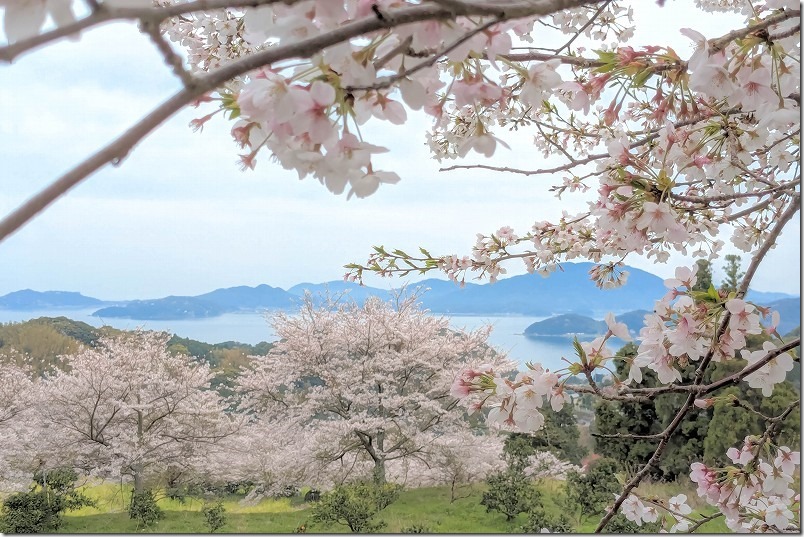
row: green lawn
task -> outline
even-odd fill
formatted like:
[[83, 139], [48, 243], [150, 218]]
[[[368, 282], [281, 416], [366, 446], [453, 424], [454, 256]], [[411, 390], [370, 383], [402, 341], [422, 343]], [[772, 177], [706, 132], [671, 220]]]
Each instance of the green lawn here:
[[[377, 518], [386, 522], [383, 532], [398, 533], [407, 527], [419, 525], [434, 533], [516, 533], [527, 518], [523, 513], [509, 523], [503, 514], [488, 512], [480, 504], [483, 486], [477, 485], [463, 492], [469, 496], [450, 503], [448, 487], [425, 488], [403, 491], [398, 500], [383, 511]], [[128, 518], [124, 508], [130, 494], [128, 488], [122, 490], [119, 486], [105, 484], [85, 488], [84, 492], [98, 501], [97, 508], [86, 508], [67, 514], [60, 533], [203, 533], [207, 531], [201, 511], [204, 502], [197, 498], [189, 499], [184, 503], [175, 500], [163, 499], [158, 502], [167, 515], [150, 529], [138, 530], [136, 523]], [[224, 500], [228, 522], [223, 531], [229, 533], [290, 533], [303, 524], [310, 533], [348, 533], [346, 526], [312, 524], [310, 506], [299, 499], [267, 499], [253, 506], [239, 505], [239, 496]], [[553, 501], [558, 492], [558, 483], [544, 483], [542, 487], [542, 499], [547, 512], [558, 514], [561, 508]], [[701, 528], [700, 532], [715, 533], [728, 531], [720, 518]], [[583, 519], [577, 528], [577, 532], [593, 532], [598, 518]], [[676, 493], [669, 484], [667, 492]]]

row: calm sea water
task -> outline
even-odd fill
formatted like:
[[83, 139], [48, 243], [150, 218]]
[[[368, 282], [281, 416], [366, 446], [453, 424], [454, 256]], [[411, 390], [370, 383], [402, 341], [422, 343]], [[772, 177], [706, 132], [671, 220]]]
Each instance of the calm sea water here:
[[[48, 310], [14, 311], [0, 309], [0, 322], [19, 322], [40, 317], [52, 317], [63, 316], [95, 326], [110, 325], [116, 328], [131, 330], [138, 328], [167, 331], [185, 337], [209, 343], [219, 343], [225, 341], [237, 341], [254, 345], [261, 341], [273, 341], [275, 337], [264, 313], [231, 313], [212, 318], [162, 321], [106, 318], [100, 319], [91, 315], [94, 309], [80, 310]], [[562, 368], [567, 364], [561, 360], [562, 356], [574, 357], [570, 338], [544, 336], [540, 337], [526, 337], [522, 334], [529, 325], [546, 317], [504, 316], [452, 316], [449, 321], [454, 328], [472, 330], [489, 324], [493, 327], [489, 342], [499, 350], [508, 354], [511, 359], [523, 364], [528, 361], [539, 362], [553, 370]]]

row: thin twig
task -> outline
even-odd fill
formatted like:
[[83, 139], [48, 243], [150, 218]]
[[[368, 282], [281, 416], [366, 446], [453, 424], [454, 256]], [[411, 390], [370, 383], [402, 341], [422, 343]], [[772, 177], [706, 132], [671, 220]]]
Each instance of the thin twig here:
[[490, 21], [469, 31], [453, 42], [434, 54], [429, 58], [417, 64], [409, 69], [402, 69], [396, 74], [391, 76], [383, 77], [373, 84], [362, 86], [348, 86], [343, 89], [348, 92], [363, 91], [369, 91], [383, 89], [390, 87], [395, 83], [423, 69], [433, 65], [442, 57], [458, 47], [476, 35], [499, 23], [502, 19], [498, 18]]
[[[155, 109], [125, 133], [49, 185], [0, 221], [0, 242], [6, 238], [76, 185], [108, 163], [116, 164], [122, 161], [138, 142], [178, 111], [201, 96], [216, 89], [229, 80], [266, 65], [296, 57], [309, 57], [328, 47], [375, 31], [428, 20], [440, 20], [452, 18], [454, 13], [438, 6], [423, 4], [386, 12], [382, 17], [371, 15], [344, 25], [331, 31], [292, 43], [268, 48], [231, 62], [197, 79], [195, 84], [180, 91]], [[111, 17], [107, 8], [74, 24], [55, 29], [59, 37], [64, 37], [98, 23], [98, 17], [108, 20], [119, 18], [160, 21], [179, 12], [188, 12], [219, 7], [264, 5], [280, 0], [253, 0], [241, 3], [234, 0], [199, 0], [195, 2], [156, 9], [117, 9]], [[505, 16], [511, 18], [546, 15], [561, 10], [596, 2], [598, 0], [545, 0], [541, 2], [520, 2], [506, 6]], [[50, 32], [16, 44], [0, 48], [0, 58], [9, 61], [22, 51], [56, 39]], [[282, 0], [290, 3], [298, 0]], [[464, 14], [475, 14], [470, 11]]]
[[748, 192], [740, 192], [731, 194], [708, 196], [688, 196], [669, 192], [668, 197], [679, 201], [683, 201], [692, 203], [707, 204], [719, 201], [730, 201], [738, 199], [742, 199], [752, 197], [760, 197], [780, 191], [784, 190], [793, 189], [801, 183], [800, 177], [793, 180], [767, 189]]
[[558, 49], [556, 50], [556, 54], [560, 54], [562, 50], [568, 48], [587, 28], [591, 26], [594, 22], [600, 15], [608, 6], [611, 2], [611, 0], [606, 0], [597, 10], [587, 22], [579, 29], [578, 29], [568, 41]]
[[183, 60], [173, 49], [160, 32], [159, 24], [151, 21], [143, 21], [140, 25], [141, 31], [149, 36], [162, 55], [165, 62], [182, 82], [186, 88], [190, 88], [196, 85], [198, 81], [184, 66]]
[[699, 520], [694, 524], [688, 528], [687, 533], [693, 533], [704, 524], [711, 521], [716, 519], [722, 516], [724, 516], [723, 512], [718, 512], [711, 515], [705, 517]]
[[[651, 457], [640, 470], [628, 482], [612, 507], [601, 520], [595, 531], [597, 533], [601, 532], [616, 513], [631, 492], [660, 460], [671, 438], [691, 408], [697, 395], [691, 391], [669, 425], [662, 432], [663, 436]], [[744, 296], [759, 264], [773, 245], [786, 224], [798, 210], [800, 194], [793, 197], [787, 209], [780, 217], [761, 247], [755, 254], [738, 290], [738, 296]], [[698, 385], [702, 384], [705, 372], [715, 353], [716, 345], [711, 345], [698, 367], [692, 385]], [[730, 314], [726, 311], [715, 334], [714, 341], [719, 341], [725, 332], [729, 324]], [[763, 366], [763, 364], [753, 369], [758, 363], [742, 370], [741, 374], [746, 375]], [[717, 384], [723, 381], [719, 381], [711, 384]], [[783, 346], [770, 354], [780, 350]]]

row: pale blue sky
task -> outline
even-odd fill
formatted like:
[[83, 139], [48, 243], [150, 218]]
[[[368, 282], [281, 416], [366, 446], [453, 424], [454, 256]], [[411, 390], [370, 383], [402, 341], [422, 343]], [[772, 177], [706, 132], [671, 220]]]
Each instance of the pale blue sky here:
[[[120, 167], [101, 170], [0, 246], [0, 295], [23, 288], [72, 290], [105, 299], [144, 298], [176, 294], [196, 294], [220, 287], [266, 283], [286, 288], [298, 282], [340, 279], [345, 262], [364, 261], [375, 243], [412, 250], [425, 245], [431, 252], [469, 254], [476, 232], [490, 233], [505, 224], [524, 231], [536, 220], [555, 219], [562, 209], [581, 210], [583, 197], [559, 202], [546, 189], [559, 179], [467, 172], [439, 173], [424, 144], [425, 119], [417, 116], [405, 126], [368, 130], [371, 140], [393, 150], [377, 159], [378, 167], [397, 171], [403, 180], [364, 200], [333, 196], [313, 178], [300, 181], [262, 155], [254, 172], [240, 172], [227, 121], [212, 121], [202, 133], [193, 133], [186, 124], [201, 113], [190, 109], [178, 115], [139, 145]], [[89, 32], [78, 42], [65, 42], [21, 57], [11, 66], [0, 66], [0, 212], [5, 213], [133, 123], [178, 88], [178, 83], [163, 65], [152, 44], [131, 25], [116, 23]], [[652, 2], [638, 2], [645, 20], [632, 44], [645, 44], [660, 34], [683, 55], [689, 44], [676, 30], [687, 25], [714, 37], [730, 29], [722, 16], [691, 18], [680, 0], [662, 10]], [[800, 293], [800, 233], [796, 219], [754, 282], [757, 290]], [[499, 150], [493, 164], [535, 168], [541, 159], [524, 138], [513, 141], [513, 151]], [[629, 263], [667, 278], [684, 259], [679, 257], [662, 266], [633, 257]], [[403, 284], [367, 278], [369, 285]], [[525, 271], [515, 262], [508, 269], [514, 275]]]

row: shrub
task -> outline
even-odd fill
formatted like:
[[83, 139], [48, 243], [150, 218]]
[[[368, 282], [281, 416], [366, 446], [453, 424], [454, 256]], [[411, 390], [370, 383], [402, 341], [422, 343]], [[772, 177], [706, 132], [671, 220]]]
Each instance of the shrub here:
[[601, 458], [591, 464], [587, 471], [582, 474], [573, 471], [568, 475], [565, 485], [568, 505], [580, 507], [579, 516], [599, 514], [613, 501], [614, 495], [622, 490], [616, 474], [620, 469], [617, 461], [607, 458]]
[[60, 468], [44, 472], [38, 472], [34, 475], [35, 487], [30, 491], [13, 494], [6, 498], [0, 511], [0, 533], [53, 533], [61, 526], [63, 512], [94, 504], [92, 500], [75, 490], [75, 482], [79, 476], [72, 468]]
[[426, 534], [433, 533], [433, 531], [427, 527], [419, 524], [413, 524], [415, 525], [405, 527], [400, 530], [400, 533], [405, 534]]
[[321, 523], [336, 523], [348, 526], [353, 533], [372, 533], [384, 527], [385, 523], [374, 521], [374, 516], [397, 499], [401, 487], [391, 484], [376, 485], [369, 483], [357, 483], [338, 487], [331, 491], [322, 495], [320, 500], [313, 509], [313, 521]]
[[156, 498], [152, 490], [146, 490], [139, 492], [133, 492], [129, 508], [129, 514], [130, 518], [138, 521], [138, 527], [141, 525], [147, 527], [153, 525], [160, 519], [164, 517], [163, 511], [157, 504]]
[[617, 513], [608, 523], [604, 529], [604, 533], [620, 534], [633, 533], [651, 533], [655, 534], [659, 532], [661, 526], [657, 523], [646, 523], [640, 526], [633, 522], [628, 520], [623, 514]]
[[572, 532], [574, 529], [572, 522], [563, 512], [557, 516], [549, 516], [541, 506], [534, 506], [528, 512], [528, 521], [519, 528], [524, 533], [540, 533], [546, 530], [551, 533], [565, 533]]
[[227, 519], [222, 501], [219, 501], [212, 505], [205, 505], [202, 509], [202, 513], [205, 517], [205, 521], [210, 533], [213, 533], [226, 525]]
[[60, 526], [62, 521], [61, 514], [63, 507], [63, 501], [57, 496], [50, 495], [45, 491], [39, 490], [13, 494], [5, 499], [0, 517], [0, 533], [54, 533]]
[[529, 457], [533, 452], [533, 448], [522, 438], [514, 438], [505, 445], [503, 456], [508, 465], [504, 471], [490, 475], [487, 479], [488, 491], [483, 494], [481, 505], [485, 505], [488, 511], [496, 510], [506, 515], [506, 519], [509, 521], [515, 518], [517, 514], [529, 511], [540, 503], [540, 493], [530, 480], [525, 474]]

